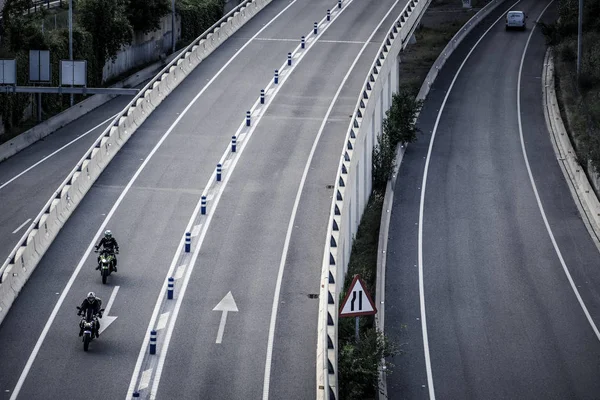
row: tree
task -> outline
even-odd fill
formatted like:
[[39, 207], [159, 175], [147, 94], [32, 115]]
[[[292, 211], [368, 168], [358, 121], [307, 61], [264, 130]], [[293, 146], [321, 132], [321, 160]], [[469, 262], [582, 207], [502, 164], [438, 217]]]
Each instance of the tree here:
[[378, 142], [374, 147], [372, 153], [372, 164], [373, 168], [372, 173], [372, 177], [373, 185], [375, 190], [385, 191], [386, 185], [391, 176], [395, 166], [395, 160], [396, 146], [392, 142], [392, 138], [390, 134], [391, 124], [389, 118], [385, 118], [383, 122], [383, 133], [378, 136]]
[[93, 44], [95, 61], [98, 66], [95, 73], [100, 80], [102, 79], [102, 68], [105, 63], [110, 60], [114, 61], [118, 52], [123, 46], [131, 43], [133, 32], [132, 26], [127, 17], [127, 8], [128, 0], [80, 0], [77, 4], [78, 8], [78, 16], [81, 23], [85, 30], [90, 33], [93, 39]]
[[407, 88], [400, 88], [399, 93], [394, 93], [390, 109], [386, 111], [386, 115], [389, 125], [389, 133], [391, 142], [394, 149], [398, 144], [405, 143], [411, 143], [417, 140], [417, 133], [420, 132], [415, 123], [416, 118], [422, 107], [423, 101], [415, 98]]
[[127, 17], [135, 32], [147, 33], [159, 28], [161, 19], [171, 11], [171, 5], [169, 0], [130, 0], [127, 9]]

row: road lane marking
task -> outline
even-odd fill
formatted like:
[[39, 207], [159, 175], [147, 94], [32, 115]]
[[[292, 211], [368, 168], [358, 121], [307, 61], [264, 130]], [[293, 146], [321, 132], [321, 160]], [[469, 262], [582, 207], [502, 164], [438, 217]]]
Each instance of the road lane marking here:
[[[222, 184], [207, 194], [207, 198], [212, 198], [214, 194], [215, 199], [212, 203], [213, 211], [209, 213], [195, 248], [180, 291], [167, 331], [160, 354], [150, 394], [151, 400], [156, 398], [164, 364], [179, 311], [193, 270], [203, 242], [221, 197], [238, 162], [256, 128], [265, 114], [257, 114], [256, 110], [261, 102], [258, 98], [251, 108], [251, 112], [254, 117], [254, 122], [250, 128], [245, 127], [245, 119], [236, 132], [239, 150], [233, 157], [231, 168], [225, 171], [225, 176]], [[136, 363], [136, 369], [129, 388], [134, 387], [145, 356], [150, 331], [156, 320], [154, 312], [138, 359], [139, 367]], [[290, 76], [286, 75], [280, 78], [280, 83], [275, 86], [272, 79], [267, 86], [266, 91], [274, 93], [266, 99], [265, 112], [272, 103], [277, 94]], [[346, 10], [353, 0], [348, 0], [341, 10], [332, 13], [331, 22], [322, 29], [315, 38], [317, 40], [326, 32], [329, 26]], [[299, 65], [301, 60], [308, 52], [312, 48], [312, 44], [308, 44], [303, 52], [299, 44], [293, 52], [302, 52], [298, 62], [289, 67], [291, 73]], [[192, 225], [199, 212], [201, 201], [199, 200], [190, 220], [187, 229]], [[164, 289], [157, 302], [155, 313], [160, 309], [164, 295]], [[171, 266], [171, 271], [181, 252], [182, 245], [180, 245]], [[210, 183], [214, 181], [215, 173], [214, 171], [206, 188], [212, 187]], [[228, 145], [221, 159], [230, 154]], [[283, 71], [287, 69], [286, 63], [279, 69]], [[292, 6], [293, 2], [285, 8]]]
[[194, 226], [191, 233], [191, 237], [197, 237], [202, 227], [202, 224], [199, 224]]
[[31, 221], [31, 218], [29, 218], [11, 233], [15, 234], [19, 231], [24, 227]]
[[430, 355], [428, 338], [424, 292], [423, 261], [423, 223], [424, 205], [428, 172], [434, 141], [444, 108], [456, 81], [465, 64], [484, 37], [492, 30], [499, 21], [503, 19], [505, 14], [522, 0], [518, 0], [502, 13], [480, 37], [463, 60], [453, 78], [444, 98], [436, 118], [429, 145], [425, 163], [420, 200], [418, 228], [418, 263], [419, 289], [421, 322], [427, 378], [429, 396], [430, 400], [435, 400], [435, 394]]
[[174, 278], [176, 280], [178, 280], [182, 278], [186, 267], [185, 263], [184, 265], [179, 266], [176, 271]]
[[148, 387], [152, 374], [152, 369], [148, 369], [144, 371], [143, 371], [138, 389], [138, 390], [142, 390]]
[[114, 119], [118, 114], [115, 114], [94, 127], [85, 132], [53, 152], [40, 160], [34, 164], [12, 178], [6, 182], [0, 185], [0, 190], [37, 166], [55, 155], [79, 140], [108, 122]]
[[354, 68], [365, 50], [367, 46], [383, 23], [388, 17], [400, 0], [396, 0], [363, 45], [358, 53], [339, 86], [330, 104], [315, 138], [306, 163], [303, 172], [294, 203], [288, 225], [278, 272], [272, 306], [268, 337], [263, 386], [263, 400], [269, 399], [273, 348], [280, 293], [285, 266], [287, 259], [292, 232], [303, 189], [306, 181], [315, 152], [330, 115], [341, 92]]
[[[208, 79], [205, 85], [189, 103], [153, 148], [132, 177], [116, 201], [97, 231], [62, 292], [37, 341], [30, 355], [11, 396], [9, 400], [16, 400], [25, 380], [54, 321], [66, 297], [74, 283], [85, 262], [95, 246], [110, 220], [138, 177], [155, 154], [174, 129], [202, 95], [223, 72], [251, 42], [251, 40], [243, 45], [217, 72], [212, 78]], [[293, 0], [288, 5], [258, 32], [256, 36], [263, 31], [277, 18], [281, 15], [298, 0]], [[148, 341], [149, 333], [145, 337], [141, 357], [143, 362], [143, 354]], [[135, 388], [130, 385], [128, 392], [130, 398]], [[137, 363], [134, 372], [134, 376], [138, 377], [139, 371]], [[153, 315], [152, 323], [155, 323], [157, 316]], [[164, 296], [166, 289], [161, 291], [161, 296]], [[173, 266], [169, 271], [169, 277], [173, 270]], [[166, 288], [166, 279], [164, 285]], [[135, 385], [134, 381], [131, 385]]]
[[170, 312], [166, 312], [161, 314], [158, 322], [156, 328], [157, 331], [160, 330], [164, 329], [166, 327]]
[[230, 290], [225, 296], [213, 309], [213, 311], [221, 311], [222, 313], [217, 335], [216, 343], [221, 345], [228, 312], [237, 312], [239, 311], [231, 292]]
[[[521, 83], [522, 71], [527, 50], [532, 36], [537, 25], [534, 25], [531, 30], [524, 49], [521, 58], [518, 76], [517, 89], [517, 100], [519, 132], [522, 150], [528, 174], [532, 187], [543, 221], [563, 270], [576, 297], [592, 329], [598, 340], [600, 340], [600, 333], [587, 308], [580, 294], [567, 266], [556, 240], [545, 213], [530, 166], [525, 144], [522, 125], [521, 110]], [[538, 23], [546, 10], [550, 6], [554, 0], [551, 0], [542, 11], [536, 21]]]
[[104, 321], [101, 325], [100, 334], [104, 332], [117, 318], [116, 316], [110, 316], [110, 311], [114, 303], [117, 294], [119, 290], [120, 286], [115, 286], [112, 292], [104, 312], [105, 316], [103, 317]]

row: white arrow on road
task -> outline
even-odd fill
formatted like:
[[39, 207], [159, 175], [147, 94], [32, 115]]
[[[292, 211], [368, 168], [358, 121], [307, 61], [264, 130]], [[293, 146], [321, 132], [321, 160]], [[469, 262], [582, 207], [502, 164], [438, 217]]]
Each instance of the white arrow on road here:
[[237, 306], [231, 292], [227, 292], [229, 293], [214, 307], [213, 311], [222, 311], [222, 314], [216, 340], [216, 343], [219, 344], [222, 342], [223, 335], [227, 317], [228, 312], [238, 312]]
[[120, 286], [115, 286], [107, 304], [105, 309], [100, 328], [100, 334], [106, 330], [117, 318], [116, 316], [109, 316], [110, 310], [113, 304]]

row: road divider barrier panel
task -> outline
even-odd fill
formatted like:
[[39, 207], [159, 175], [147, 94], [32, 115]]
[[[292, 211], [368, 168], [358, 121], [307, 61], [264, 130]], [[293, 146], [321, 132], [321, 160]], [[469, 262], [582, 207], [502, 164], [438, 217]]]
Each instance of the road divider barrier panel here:
[[[0, 323], [2, 322], [16, 297], [46, 251], [64, 224], [87, 192], [115, 155], [150, 114], [189, 74], [195, 67], [224, 41], [273, 0], [245, 0], [221, 19], [184, 49], [147, 84], [115, 118], [96, 140], [43, 207], [0, 268]], [[226, 26], [231, 30], [226, 33]]]

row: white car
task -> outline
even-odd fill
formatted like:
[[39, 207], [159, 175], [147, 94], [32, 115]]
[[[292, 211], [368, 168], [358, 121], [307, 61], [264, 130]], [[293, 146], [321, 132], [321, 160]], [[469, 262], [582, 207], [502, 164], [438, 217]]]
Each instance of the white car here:
[[521, 11], [509, 11], [506, 16], [506, 30], [513, 29], [517, 29], [526, 30], [526, 22], [527, 16]]

